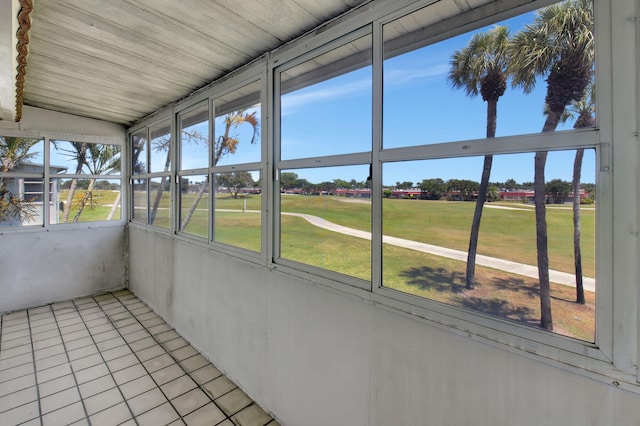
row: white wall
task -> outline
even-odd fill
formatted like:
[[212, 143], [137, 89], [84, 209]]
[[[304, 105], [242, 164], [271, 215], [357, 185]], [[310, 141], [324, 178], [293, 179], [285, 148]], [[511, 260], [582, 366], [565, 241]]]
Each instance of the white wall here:
[[388, 311], [352, 296], [341, 294], [296, 278], [135, 227], [130, 227], [130, 289], [177, 328], [179, 332], [285, 425], [381, 425], [640, 425], [639, 395], [432, 326], [427, 323]]
[[45, 232], [16, 232], [0, 235], [0, 313], [37, 306], [56, 301], [66, 300], [118, 288], [125, 287], [124, 249], [124, 227], [112, 226], [103, 228], [67, 229]]
[[[77, 225], [55, 225], [46, 229], [0, 229], [0, 313], [120, 288], [126, 286], [125, 263], [125, 230], [124, 221], [101, 226], [96, 223], [88, 224], [83, 229]], [[16, 132], [35, 132], [74, 136], [79, 135], [112, 139], [118, 142], [126, 140], [126, 129], [122, 126], [91, 119], [25, 106], [23, 113], [23, 121], [19, 123], [0, 122], [0, 132], [6, 129]]]

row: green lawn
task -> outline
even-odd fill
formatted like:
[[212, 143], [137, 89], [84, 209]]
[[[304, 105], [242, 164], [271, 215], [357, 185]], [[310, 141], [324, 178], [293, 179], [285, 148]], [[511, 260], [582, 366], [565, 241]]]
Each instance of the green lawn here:
[[[464, 288], [465, 263], [385, 244], [383, 248], [384, 258], [382, 264], [383, 286], [444, 303], [535, 326], [539, 323], [539, 301], [537, 280], [482, 267], [476, 267], [476, 287], [473, 291]], [[383, 234], [466, 251], [475, 203], [384, 199], [383, 205]], [[281, 221], [281, 257], [366, 280], [371, 280], [371, 241], [322, 229], [310, 224], [303, 218], [283, 215]], [[494, 203], [522, 210], [484, 208], [478, 253], [534, 265], [536, 261], [534, 207], [510, 203]], [[225, 194], [216, 196], [215, 237], [217, 241], [260, 252], [261, 233], [261, 196], [253, 195], [234, 199]], [[370, 204], [323, 196], [282, 196], [282, 212], [294, 212], [315, 215], [337, 224], [370, 232]], [[574, 304], [575, 288], [552, 284], [552, 298], [555, 332], [593, 342], [595, 322], [595, 294], [587, 291], [587, 306]], [[570, 206], [551, 206], [547, 209], [550, 261], [551, 268], [571, 273], [573, 266], [572, 211]], [[582, 209], [583, 267], [587, 276], [594, 276], [594, 209]], [[203, 197], [186, 231], [197, 235], [208, 236], [207, 198]], [[182, 194], [183, 211], [189, 210], [195, 194]]]
[[[91, 197], [85, 206], [77, 222], [86, 222], [106, 220], [118, 195], [118, 191], [106, 190], [93, 190]], [[72, 222], [78, 210], [79, 205], [85, 194], [85, 190], [76, 190], [69, 214], [68, 222]], [[66, 201], [68, 194], [68, 190], [61, 190], [58, 197], [60, 201]], [[121, 210], [119, 206], [112, 219], [113, 220], [120, 220]], [[63, 215], [63, 211], [58, 211], [58, 221], [62, 223]]]

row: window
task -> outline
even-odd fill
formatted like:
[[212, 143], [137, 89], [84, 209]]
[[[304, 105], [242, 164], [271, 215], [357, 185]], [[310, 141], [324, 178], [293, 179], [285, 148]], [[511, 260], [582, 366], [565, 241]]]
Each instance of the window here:
[[44, 140], [37, 138], [26, 138], [15, 136], [0, 136], [0, 227], [37, 226], [43, 226], [45, 213], [44, 202], [44, 165], [43, 160]]
[[[282, 66], [279, 70], [280, 132], [279, 144], [280, 160], [277, 164], [280, 218], [279, 227], [279, 257], [285, 261], [289, 260], [368, 281], [371, 277], [371, 213], [370, 176], [372, 129], [372, 62], [370, 29], [366, 28], [309, 59]], [[346, 229], [353, 226], [357, 227], [358, 233], [336, 233], [336, 229]], [[370, 283], [360, 283], [355, 285], [370, 287]]]
[[208, 102], [190, 109], [179, 115], [179, 129], [180, 165], [178, 173], [179, 221], [179, 231], [208, 238], [209, 234], [209, 197], [210, 189], [208, 172], [209, 168], [210, 148], [209, 106]]
[[[598, 147], [592, 134], [575, 133], [560, 139], [553, 130], [594, 127], [593, 72], [592, 15], [588, 2], [572, 2], [546, 8], [547, 13], [531, 12], [435, 43], [431, 26], [434, 12], [445, 5], [432, 5], [383, 25], [383, 89], [382, 186], [388, 197], [383, 199], [382, 228], [383, 237], [381, 287], [519, 322], [591, 342], [595, 342], [595, 204], [596, 184], [595, 161]], [[549, 12], [578, 15], [579, 25], [570, 31], [586, 33], [579, 55], [565, 53], [577, 47], [562, 39], [567, 28], [555, 28], [546, 22]], [[533, 70], [527, 69], [536, 50], [551, 49], [550, 58]], [[531, 32], [539, 39], [542, 30], [547, 30], [548, 44], [531, 46]], [[557, 71], [559, 62], [569, 57], [574, 58], [563, 66], [571, 68], [570, 76]], [[570, 80], [573, 92], [560, 99], [559, 91], [567, 89]], [[574, 230], [582, 231], [577, 247], [574, 251]], [[407, 121], [407, 114], [421, 120]], [[514, 138], [527, 132], [532, 137]], [[547, 274], [550, 278], [540, 279], [539, 274]], [[537, 244], [536, 234], [543, 236]]]
[[261, 124], [260, 81], [255, 81], [214, 98], [215, 114], [213, 167], [214, 177], [214, 241], [256, 252], [261, 252], [262, 206], [262, 163]]
[[120, 161], [121, 149], [120, 145], [95, 143], [76, 141], [56, 140], [52, 139], [49, 146], [51, 159], [50, 172], [55, 192], [51, 194], [58, 212], [55, 223], [70, 223], [100, 221], [120, 220], [121, 188], [121, 176]]
[[[167, 169], [171, 169], [178, 192], [161, 200], [178, 219], [174, 230], [184, 238], [193, 238], [226, 252], [259, 254], [261, 264], [356, 294], [380, 304], [495, 340], [537, 351], [537, 345], [608, 362], [612, 357], [613, 288], [610, 226], [612, 222], [613, 188], [610, 172], [610, 72], [607, 60], [596, 66], [592, 3], [587, 0], [565, 0], [534, 11], [534, 3], [524, 0], [480, 2], [467, 11], [458, 2], [445, 0], [436, 2], [414, 2], [398, 11], [391, 6], [359, 15], [357, 19], [265, 57], [255, 69], [225, 79], [170, 108], [177, 125], [174, 138], [175, 158], [159, 154], [153, 176], [133, 170], [133, 188], [170, 188]], [[573, 19], [555, 22], [580, 22], [568, 30], [582, 33], [567, 43], [567, 33], [529, 34], [525, 32], [554, 29], [542, 21], [551, 14], [574, 14]], [[538, 68], [526, 68], [540, 51], [552, 52]], [[596, 118], [596, 80], [601, 102]]]

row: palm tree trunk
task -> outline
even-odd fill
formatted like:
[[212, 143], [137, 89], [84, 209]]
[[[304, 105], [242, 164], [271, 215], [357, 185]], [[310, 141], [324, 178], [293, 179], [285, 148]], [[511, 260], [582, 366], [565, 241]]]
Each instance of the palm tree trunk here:
[[109, 213], [109, 214], [106, 219], [108, 221], [112, 220], [115, 215], [115, 213], [117, 210], [120, 203], [121, 197], [121, 190], [120, 190], [117, 195], [115, 200]]
[[204, 182], [200, 185], [199, 190], [193, 202], [184, 218], [182, 219], [180, 230], [185, 230], [195, 211], [197, 206], [202, 198], [205, 191], [208, 185], [208, 175]]
[[553, 326], [550, 293], [548, 247], [546, 212], [545, 179], [544, 175], [547, 156], [547, 152], [537, 152], [535, 156], [534, 181], [535, 201], [536, 237], [537, 256], [539, 277], [540, 298], [541, 308], [541, 327], [552, 332]]
[[93, 189], [95, 185], [96, 179], [91, 179], [89, 183], [88, 187], [84, 194], [73, 220], [73, 223], [77, 223], [79, 220], [80, 216], [88, 201], [92, 193]]
[[[546, 151], [536, 152], [534, 170], [534, 190], [536, 230], [536, 240], [539, 281], [541, 312], [541, 327], [549, 331], [553, 331], [553, 326], [550, 292], [547, 226], [546, 217], [546, 205], [545, 170], [547, 155]], [[560, 108], [554, 108], [550, 106], [542, 131], [543, 133], [555, 131], [556, 128], [564, 111], [564, 105]]]
[[[166, 182], [167, 177], [163, 177], [161, 181], [160, 187], [156, 193], [155, 199], [149, 216], [148, 223], [153, 224], [156, 216], [163, 193]], [[164, 171], [167, 172], [170, 167], [170, 152], [171, 152], [169, 148], [167, 148], [167, 155], [165, 163]]]
[[[466, 289], [473, 289], [475, 286], [475, 267], [476, 261], [478, 240], [483, 208], [487, 196], [493, 156], [488, 154], [484, 159], [482, 175], [472, 222], [466, 269]], [[487, 138], [495, 138], [497, 110], [497, 100], [487, 100]]]
[[67, 198], [64, 205], [62, 223], [67, 223], [70, 213], [71, 206], [74, 197], [78, 182], [77, 178], [73, 178], [71, 182]]
[[574, 164], [572, 187], [573, 185], [573, 214], [574, 236], [574, 260], [575, 268], [576, 290], [576, 302], [580, 304], [586, 304], [583, 283], [583, 278], [581, 252], [581, 230], [580, 199], [580, 188], [581, 170], [584, 152], [584, 149], [577, 149]]

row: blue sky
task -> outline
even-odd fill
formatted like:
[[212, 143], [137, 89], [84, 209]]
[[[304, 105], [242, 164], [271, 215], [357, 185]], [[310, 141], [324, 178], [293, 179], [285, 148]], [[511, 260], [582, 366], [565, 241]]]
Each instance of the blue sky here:
[[[453, 89], [447, 80], [451, 54], [465, 46], [471, 37], [469, 33], [386, 60], [384, 66], [383, 147], [389, 148], [484, 138], [486, 131], [486, 103], [479, 97], [469, 98], [463, 89]], [[282, 141], [283, 159], [288, 159], [366, 151], [371, 147], [371, 68], [367, 67], [285, 95], [282, 102]], [[532, 93], [524, 95], [521, 89], [508, 89], [498, 103], [497, 136], [539, 133], [544, 122], [543, 107], [547, 84], [541, 79]], [[385, 164], [383, 168], [383, 185], [391, 185], [399, 181], [419, 182], [423, 179], [439, 177], [445, 180], [453, 178], [479, 180], [482, 168], [482, 156], [472, 158], [424, 161]], [[533, 153], [495, 156], [491, 181], [504, 181], [511, 178], [519, 182], [533, 181]], [[363, 180], [368, 172], [366, 167], [343, 167], [326, 169], [312, 169], [296, 171], [300, 175], [313, 183], [337, 178]], [[546, 180], [557, 178], [571, 180], [575, 150], [549, 153], [546, 174]], [[593, 150], [588, 150], [583, 163], [582, 182], [595, 182], [595, 159]], [[501, 23], [515, 33], [526, 23], [534, 20], [534, 12]], [[572, 122], [559, 126], [558, 130], [572, 129]], [[490, 26], [477, 31], [486, 31]]]

